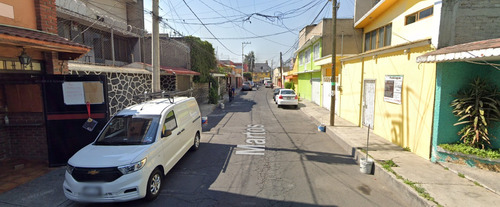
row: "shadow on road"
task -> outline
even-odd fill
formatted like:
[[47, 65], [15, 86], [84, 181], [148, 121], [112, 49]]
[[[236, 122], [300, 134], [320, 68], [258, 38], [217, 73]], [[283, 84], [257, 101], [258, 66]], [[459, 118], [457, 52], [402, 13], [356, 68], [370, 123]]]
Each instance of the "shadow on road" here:
[[[223, 176], [229, 161], [233, 153], [233, 149], [237, 146], [209, 143], [201, 143], [199, 150], [195, 152], [190, 152], [185, 155], [164, 178], [162, 183], [163, 187], [159, 197], [155, 200], [151, 202], [146, 202], [141, 200], [119, 203], [93, 204], [85, 204], [79, 203], [72, 206], [139, 206], [307, 206], [321, 206], [316, 204], [277, 200], [239, 194], [210, 189], [213, 185], [219, 176]], [[316, 154], [320, 156], [327, 156], [328, 153], [317, 153], [309, 151], [297, 150], [275, 149], [271, 148], [270, 150], [295, 152]], [[319, 158], [309, 157], [320, 161], [325, 158]], [[229, 188], [228, 186], [219, 186], [219, 188]], [[334, 155], [338, 158], [340, 155]]]

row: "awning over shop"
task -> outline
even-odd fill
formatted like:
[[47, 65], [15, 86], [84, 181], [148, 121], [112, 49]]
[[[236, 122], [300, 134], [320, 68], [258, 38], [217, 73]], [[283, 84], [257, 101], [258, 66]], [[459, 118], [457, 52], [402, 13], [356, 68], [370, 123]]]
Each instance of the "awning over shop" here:
[[299, 76], [296, 74], [292, 75], [285, 76], [285, 79], [291, 79], [296, 78]]
[[36, 49], [44, 51], [48, 51], [59, 52], [59, 60], [72, 60], [77, 59], [84, 54], [90, 51], [90, 47], [74, 42], [70, 41], [55, 34], [45, 32], [41, 31], [18, 27], [0, 24], [0, 45], [7, 45], [17, 47], [29, 48]]
[[473, 42], [451, 46], [439, 49], [425, 54], [421, 56], [417, 57], [416, 61], [419, 63], [446, 62], [469, 61], [486, 61], [488, 60], [493, 61], [500, 60], [500, 38], [492, 39]]
[[123, 73], [144, 74], [151, 74], [151, 72], [146, 69], [142, 68], [126, 67], [128, 66], [118, 67], [109, 66], [93, 65], [74, 62], [68, 62], [68, 67], [70, 71], [80, 71], [84, 72], [88, 71], [99, 72], [108, 72]]

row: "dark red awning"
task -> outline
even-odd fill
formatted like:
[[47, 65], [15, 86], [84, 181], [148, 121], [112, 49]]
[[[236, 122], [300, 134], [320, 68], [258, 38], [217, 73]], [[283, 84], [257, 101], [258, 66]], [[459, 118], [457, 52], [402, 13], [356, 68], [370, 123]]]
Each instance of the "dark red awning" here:
[[167, 72], [169, 74], [173, 74], [175, 73], [177, 75], [200, 75], [200, 73], [195, 71], [190, 70], [185, 68], [175, 67], [161, 67], [160, 70]]

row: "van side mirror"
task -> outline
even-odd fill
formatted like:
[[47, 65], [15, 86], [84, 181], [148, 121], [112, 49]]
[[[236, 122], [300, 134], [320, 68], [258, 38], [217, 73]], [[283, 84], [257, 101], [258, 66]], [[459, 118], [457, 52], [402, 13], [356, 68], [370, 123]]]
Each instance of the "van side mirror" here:
[[171, 135], [172, 134], [172, 130], [165, 130], [165, 132], [162, 132], [162, 137], [167, 137]]

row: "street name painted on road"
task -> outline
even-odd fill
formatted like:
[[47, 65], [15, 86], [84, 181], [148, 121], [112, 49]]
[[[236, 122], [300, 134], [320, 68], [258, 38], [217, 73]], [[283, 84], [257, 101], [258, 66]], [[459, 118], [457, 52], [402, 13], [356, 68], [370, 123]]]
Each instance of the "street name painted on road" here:
[[246, 136], [246, 143], [249, 145], [237, 145], [237, 149], [236, 154], [247, 155], [264, 155], [265, 149], [265, 136], [266, 134], [264, 126], [259, 124], [255, 124], [253, 125], [247, 125], [247, 129], [246, 130], [243, 134], [247, 135]]

